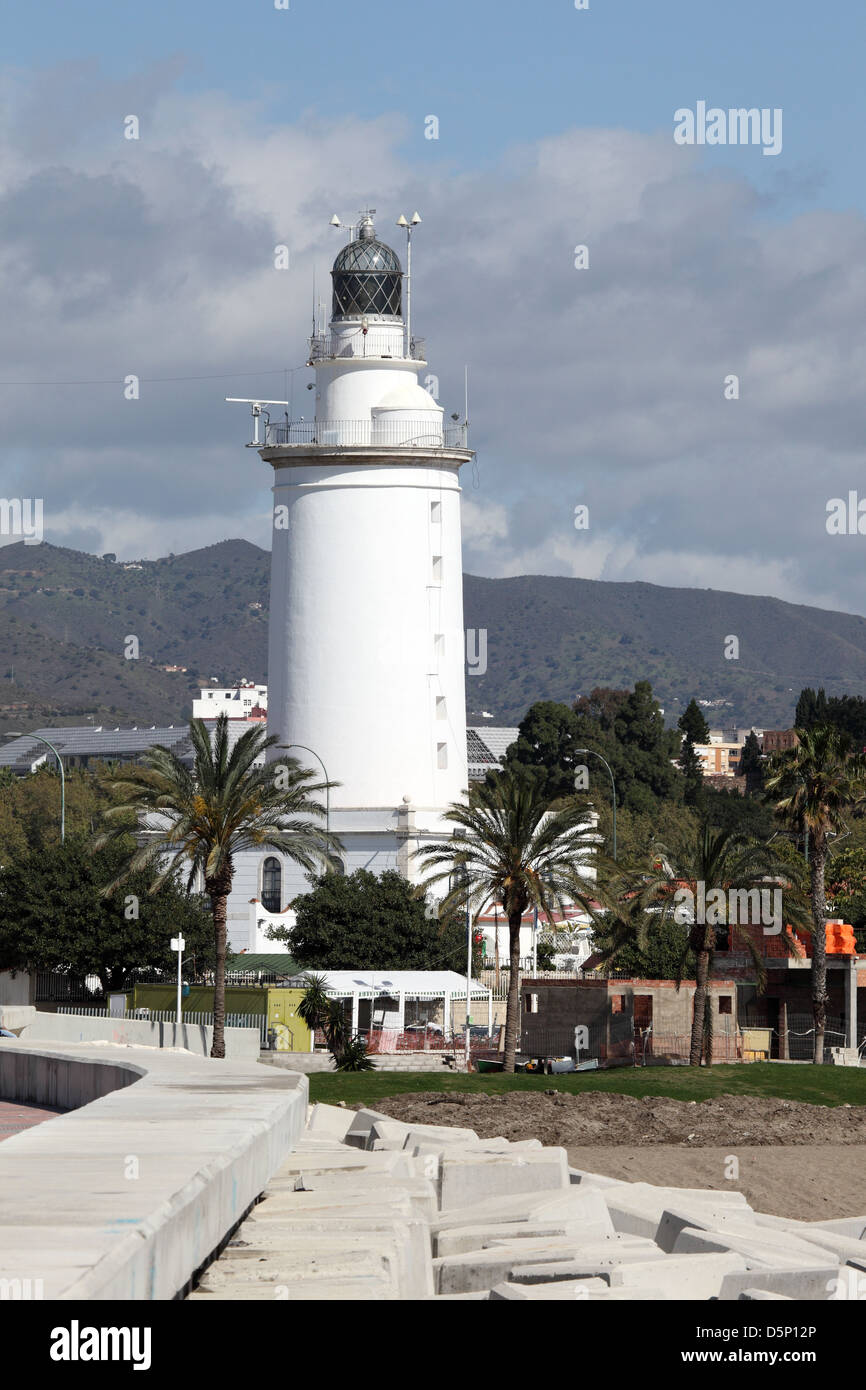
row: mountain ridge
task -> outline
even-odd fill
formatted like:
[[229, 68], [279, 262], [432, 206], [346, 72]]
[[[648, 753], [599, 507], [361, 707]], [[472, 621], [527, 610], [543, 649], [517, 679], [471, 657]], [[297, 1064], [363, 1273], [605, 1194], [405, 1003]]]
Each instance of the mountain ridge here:
[[[630, 686], [648, 678], [671, 720], [692, 697], [723, 702], [706, 708], [709, 723], [788, 727], [801, 686], [823, 684], [829, 694], [866, 694], [866, 617], [716, 589], [675, 588], [642, 581], [609, 581], [538, 575], [492, 579], [466, 573], [464, 581], [465, 628], [486, 631], [486, 671], [466, 675], [469, 721], [482, 723], [485, 711], [501, 723], [516, 724], [535, 699], [572, 700], [596, 686]], [[117, 562], [64, 547], [16, 543], [0, 548], [0, 728], [55, 722], [171, 723], [187, 717], [200, 683], [266, 680], [269, 553], [242, 539], [230, 539], [186, 553], [150, 560]], [[139, 660], [125, 657], [131, 635], [139, 641]], [[738, 659], [724, 657], [732, 636], [740, 643]]]

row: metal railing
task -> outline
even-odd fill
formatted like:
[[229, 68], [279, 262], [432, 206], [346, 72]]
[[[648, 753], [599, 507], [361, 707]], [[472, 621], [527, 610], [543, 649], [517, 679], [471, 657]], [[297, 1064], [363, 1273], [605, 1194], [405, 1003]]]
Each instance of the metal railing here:
[[35, 1002], [78, 1001], [85, 1003], [103, 999], [102, 988], [97, 984], [96, 989], [89, 984], [87, 977], [67, 975], [61, 972], [38, 970], [36, 974], [36, 983]]
[[426, 362], [426, 339], [413, 337], [408, 345], [408, 355], [406, 351], [405, 336], [399, 324], [395, 326], [397, 332], [386, 329], [373, 329], [364, 334], [360, 329], [350, 336], [337, 334], [320, 334], [309, 339], [310, 349], [309, 362], [311, 366], [318, 361], [351, 358], [378, 358]]
[[309, 421], [305, 420], [266, 424], [263, 447], [297, 446], [398, 447], [434, 449], [467, 447], [468, 427], [466, 422], [445, 426], [437, 414], [430, 422], [361, 419], [363, 420]]

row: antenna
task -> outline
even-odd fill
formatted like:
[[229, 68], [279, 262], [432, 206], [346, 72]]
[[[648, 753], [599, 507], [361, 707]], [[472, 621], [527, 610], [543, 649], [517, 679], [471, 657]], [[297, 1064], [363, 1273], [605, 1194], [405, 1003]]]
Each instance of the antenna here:
[[275, 405], [289, 406], [289, 402], [284, 400], [266, 400], [246, 398], [225, 398], [227, 403], [245, 403], [251, 405], [251, 413], [254, 423], [254, 436], [252, 442], [245, 447], [259, 447], [261, 442], [259, 438], [259, 420], [264, 406]]
[[468, 428], [469, 420], [469, 368], [467, 363], [464, 370], [465, 376], [465, 406], [464, 419]]
[[407, 268], [405, 277], [406, 289], [406, 321], [404, 339], [404, 355], [407, 359], [412, 351], [411, 306], [412, 274], [412, 232], [422, 221], [420, 214], [416, 211], [410, 220], [401, 213], [395, 224], [406, 231], [407, 243]]

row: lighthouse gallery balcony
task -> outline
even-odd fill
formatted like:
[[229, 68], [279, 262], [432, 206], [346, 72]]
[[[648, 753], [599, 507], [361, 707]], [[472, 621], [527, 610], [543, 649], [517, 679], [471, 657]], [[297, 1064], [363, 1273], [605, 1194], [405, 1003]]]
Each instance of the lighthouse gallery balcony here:
[[428, 422], [389, 420], [378, 419], [326, 421], [294, 421], [266, 424], [263, 448], [292, 446], [394, 447], [426, 449], [468, 449], [468, 423], [460, 422], [443, 426], [438, 419]]

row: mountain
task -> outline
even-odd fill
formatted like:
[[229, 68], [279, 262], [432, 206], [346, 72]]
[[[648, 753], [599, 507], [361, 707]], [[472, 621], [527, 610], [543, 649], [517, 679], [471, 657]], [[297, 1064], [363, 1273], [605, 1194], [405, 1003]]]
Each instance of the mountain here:
[[[480, 722], [484, 710], [501, 723], [516, 724], [535, 699], [571, 700], [599, 685], [623, 687], [647, 678], [673, 720], [691, 697], [720, 702], [705, 710], [709, 723], [789, 727], [800, 688], [823, 684], [829, 693], [866, 694], [866, 618], [769, 599], [705, 590], [539, 576], [492, 580], [468, 575], [464, 582], [466, 628], [486, 631], [486, 671], [467, 675], [467, 703], [471, 718]], [[30, 729], [46, 723], [161, 724], [188, 718], [197, 688], [215, 676], [219, 684], [266, 680], [269, 554], [246, 541], [230, 540], [183, 555], [125, 564], [59, 547], [18, 543], [0, 549], [0, 729]], [[726, 640], [739, 640], [739, 659], [725, 659]], [[139, 640], [139, 659], [126, 659], [130, 636]], [[164, 666], [186, 667], [186, 671], [166, 672]], [[485, 650], [476, 636], [473, 652]]]

